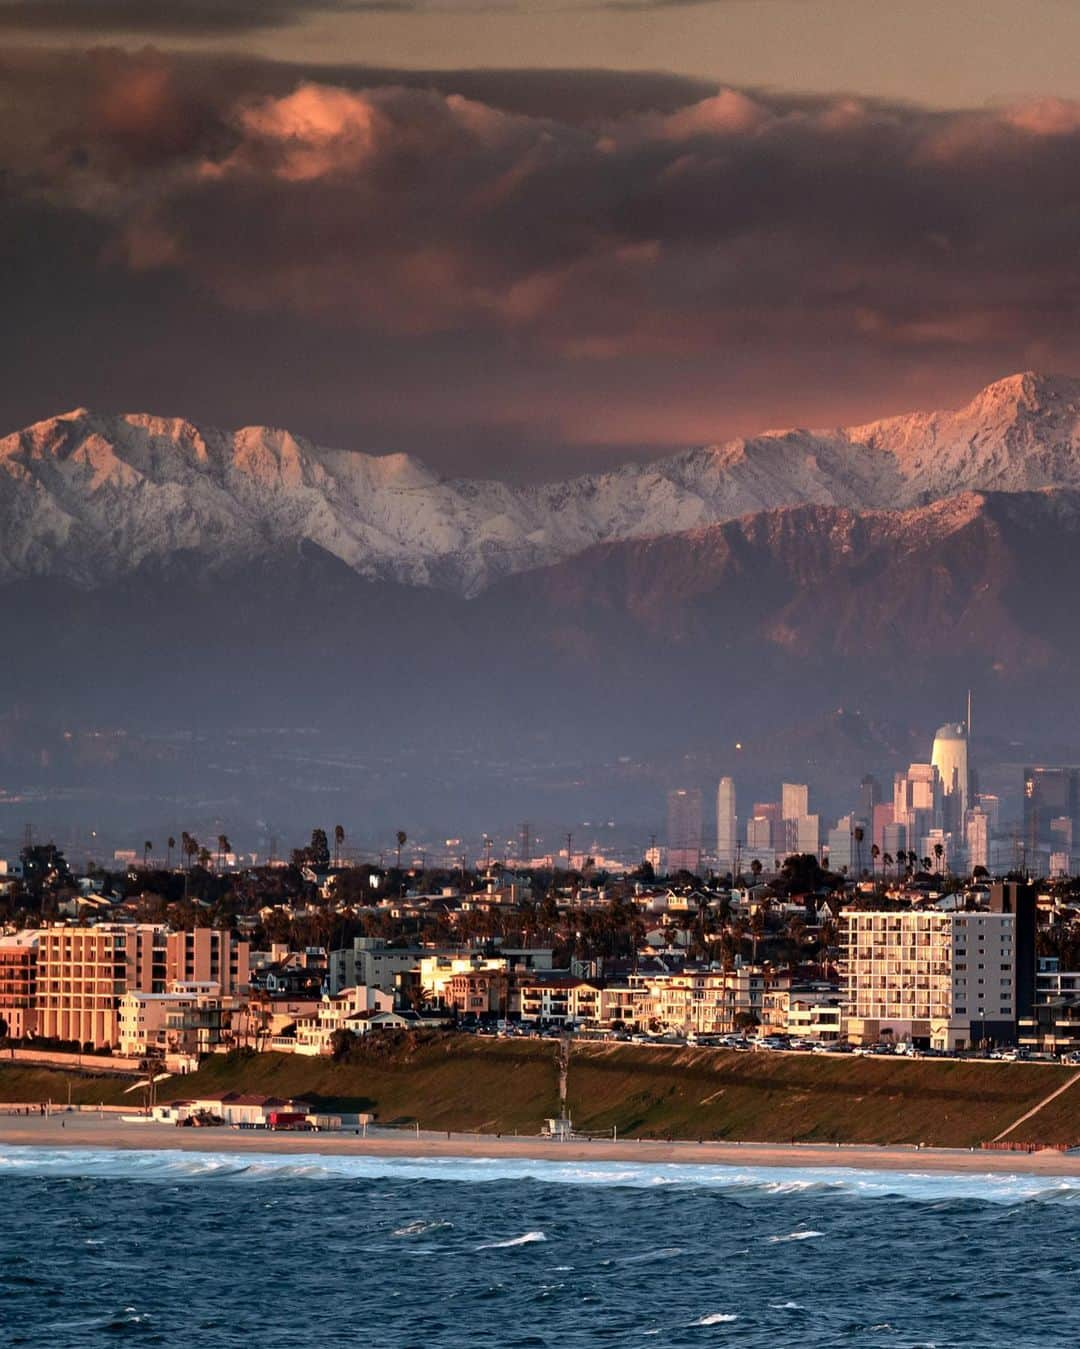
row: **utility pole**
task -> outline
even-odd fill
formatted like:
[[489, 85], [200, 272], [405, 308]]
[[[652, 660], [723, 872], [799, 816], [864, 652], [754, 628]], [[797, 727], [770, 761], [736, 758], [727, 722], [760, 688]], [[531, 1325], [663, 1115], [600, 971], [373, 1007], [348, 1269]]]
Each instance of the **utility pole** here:
[[567, 871], [569, 872], [572, 868], [571, 858], [572, 856], [572, 850], [573, 834], [568, 832], [567, 837]]

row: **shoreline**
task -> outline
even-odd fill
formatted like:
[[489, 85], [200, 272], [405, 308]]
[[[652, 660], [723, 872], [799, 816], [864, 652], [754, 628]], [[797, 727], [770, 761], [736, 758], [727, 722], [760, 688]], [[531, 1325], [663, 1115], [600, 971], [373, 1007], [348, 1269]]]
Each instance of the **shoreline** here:
[[809, 1168], [848, 1168], [860, 1170], [1080, 1176], [1080, 1155], [1049, 1151], [1031, 1153], [918, 1147], [914, 1145], [793, 1144], [640, 1140], [571, 1140], [563, 1142], [537, 1137], [455, 1134], [369, 1129], [367, 1138], [347, 1133], [255, 1132], [230, 1128], [184, 1129], [153, 1123], [125, 1124], [113, 1118], [81, 1114], [57, 1114], [50, 1117], [0, 1117], [0, 1146], [54, 1149], [92, 1148], [119, 1151], [166, 1151], [239, 1154], [295, 1154], [341, 1156], [377, 1156], [404, 1159], [524, 1160]]

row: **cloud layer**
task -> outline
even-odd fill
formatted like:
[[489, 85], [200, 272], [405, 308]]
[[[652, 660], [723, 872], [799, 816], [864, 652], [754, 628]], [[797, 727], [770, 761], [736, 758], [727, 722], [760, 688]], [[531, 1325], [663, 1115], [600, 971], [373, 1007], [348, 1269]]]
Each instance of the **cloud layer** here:
[[[931, 388], [952, 370], [957, 382], [1031, 365], [1080, 365], [1076, 265], [1080, 220], [1080, 105], [1054, 100], [955, 114], [844, 97], [789, 97], [732, 89], [655, 96], [649, 83], [609, 107], [584, 76], [547, 99], [510, 94], [513, 80], [473, 77], [466, 97], [451, 75], [423, 85], [310, 77], [253, 67], [230, 72], [159, 56], [100, 52], [71, 62], [44, 98], [41, 58], [9, 63], [1, 75], [11, 110], [0, 150], [10, 202], [82, 223], [100, 242], [91, 266], [111, 269], [124, 286], [179, 282], [225, 312], [335, 333], [338, 344], [392, 344], [418, 401], [441, 400], [447, 416], [462, 416], [460, 392], [426, 388], [432, 366], [499, 359], [509, 397], [539, 369], [558, 381], [547, 413], [578, 431], [607, 416], [616, 440], [646, 444], [656, 440], [656, 410], [641, 412], [639, 397], [684, 398], [694, 417], [670, 414], [672, 440], [696, 428], [708, 401], [707, 373], [745, 388], [756, 412], [770, 383], [813, 386], [811, 412], [852, 386]], [[717, 433], [732, 419], [730, 389], [717, 399]]]

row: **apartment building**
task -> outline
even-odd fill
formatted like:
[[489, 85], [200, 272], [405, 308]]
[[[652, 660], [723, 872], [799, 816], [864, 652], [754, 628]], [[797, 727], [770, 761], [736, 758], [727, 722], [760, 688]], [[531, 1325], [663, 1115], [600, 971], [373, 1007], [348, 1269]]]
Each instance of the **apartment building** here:
[[984, 1041], [1015, 1042], [1017, 1017], [1016, 918], [1012, 913], [885, 912], [845, 910], [841, 916], [842, 973], [849, 1039], [864, 1043], [886, 1038], [924, 1042], [937, 1049], [964, 1049]]
[[556, 1025], [598, 1022], [601, 1014], [601, 987], [598, 983], [566, 975], [536, 975], [522, 978], [517, 985], [521, 1019], [528, 1022]]
[[[362, 1035], [367, 1029], [365, 1022], [374, 1014], [393, 1012], [393, 994], [361, 986], [348, 989], [338, 995], [325, 997], [315, 1012], [296, 1018], [293, 1052], [303, 1055], [329, 1055], [332, 1051], [334, 1033], [343, 1030]], [[284, 1048], [282, 1044], [275, 1042], [274, 1048]]]
[[166, 977], [169, 983], [215, 983], [222, 995], [244, 994], [250, 983], [250, 943], [236, 939], [228, 929], [199, 928], [193, 931], [169, 933], [166, 940]]
[[723, 1034], [754, 1027], [773, 1025], [772, 1000], [784, 978], [761, 966], [741, 965], [728, 970], [691, 970], [646, 979], [650, 1018], [665, 1030], [685, 1034]]
[[375, 987], [387, 992], [394, 992], [401, 978], [410, 974], [424, 958], [434, 954], [429, 948], [402, 948], [389, 946], [382, 938], [358, 937], [353, 940], [352, 946], [333, 951], [329, 955], [328, 973], [329, 993], [336, 994], [346, 988], [361, 986]]
[[172, 982], [165, 993], [129, 992], [120, 997], [117, 1014], [119, 1052], [124, 1055], [141, 1057], [149, 1053], [174, 1054], [195, 1058], [215, 1051], [220, 1045], [230, 1043], [232, 1018], [239, 1005], [238, 997], [222, 994], [216, 981], [196, 982]]
[[0, 1017], [6, 1024], [8, 1038], [21, 1040], [37, 1030], [36, 1002], [38, 946], [39, 936], [37, 932], [27, 931], [0, 938]]
[[90, 927], [52, 927], [41, 931], [38, 947], [37, 995], [39, 1035], [101, 1047], [117, 1045], [119, 1037], [119, 1003], [127, 992], [162, 993], [166, 986], [166, 928], [153, 924], [102, 924]]

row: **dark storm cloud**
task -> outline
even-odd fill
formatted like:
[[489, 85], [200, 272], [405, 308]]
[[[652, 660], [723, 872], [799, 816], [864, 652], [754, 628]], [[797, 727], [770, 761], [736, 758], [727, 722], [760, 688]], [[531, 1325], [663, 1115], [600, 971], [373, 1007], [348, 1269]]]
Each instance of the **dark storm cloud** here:
[[409, 0], [0, 0], [0, 31], [18, 32], [141, 33], [161, 35], [211, 36], [276, 28], [295, 23], [310, 15], [338, 12], [411, 12], [418, 7]]
[[[287, 68], [99, 52], [82, 59], [23, 55], [2, 70], [8, 116], [0, 132], [8, 205], [80, 225], [97, 243], [81, 250], [87, 285], [105, 275], [115, 296], [130, 296], [130, 335], [168, 333], [180, 291], [244, 328], [229, 381], [253, 381], [272, 329], [320, 352], [321, 368], [379, 370], [362, 412], [393, 444], [423, 415], [452, 438], [480, 425], [544, 424], [543, 439], [602, 435], [621, 444], [697, 438], [704, 414], [744, 427], [752, 411], [776, 421], [788, 406], [814, 410], [835, 405], [851, 387], [892, 390], [888, 407], [912, 405], [895, 387], [938, 387], [1033, 365], [1067, 366], [1080, 359], [1075, 239], [1080, 235], [1080, 107], [1056, 100], [956, 114], [844, 97], [791, 97], [644, 79], [557, 75], [517, 81], [508, 72], [417, 77], [408, 85], [370, 71], [301, 77]], [[197, 329], [197, 308], [187, 308], [183, 332]], [[340, 393], [343, 419], [360, 391]], [[167, 299], [141, 312], [155, 290]], [[37, 303], [50, 305], [47, 279]]]
[[635, 113], [586, 123], [518, 113], [433, 88], [347, 88], [307, 81], [286, 94], [202, 93], [184, 85], [162, 59], [118, 58], [102, 67], [73, 161], [61, 162], [41, 186], [53, 199], [81, 205], [111, 225], [113, 254], [134, 269], [176, 267], [234, 307], [327, 316], [344, 325], [415, 334], [489, 327], [584, 358], [693, 349], [739, 341], [837, 341], [930, 347], [992, 339], [1001, 326], [1032, 335], [1059, 321], [1080, 214], [1080, 119], [1072, 105], [1044, 103], [985, 113], [942, 114], [847, 99], [791, 99], [725, 90], [672, 111]]

